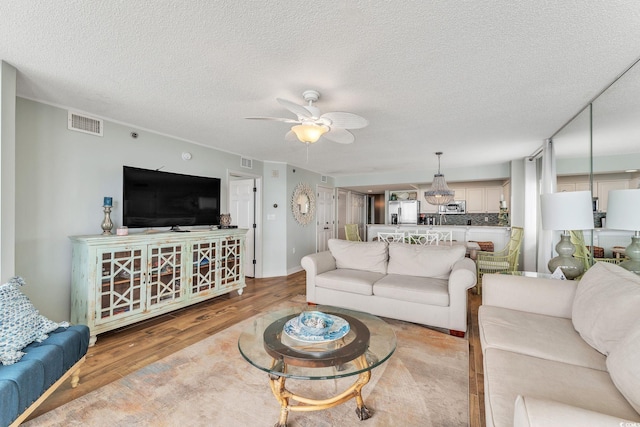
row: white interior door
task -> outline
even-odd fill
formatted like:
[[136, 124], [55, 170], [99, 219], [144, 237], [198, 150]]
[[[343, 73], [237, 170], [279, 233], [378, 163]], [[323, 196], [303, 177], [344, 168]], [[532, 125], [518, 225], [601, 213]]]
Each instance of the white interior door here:
[[363, 194], [351, 193], [351, 203], [350, 216], [349, 223], [353, 223], [358, 224], [359, 232], [362, 239], [365, 239], [365, 232], [367, 217], [366, 219], [367, 209], [367, 196]]
[[318, 186], [317, 197], [317, 238], [316, 240], [317, 244], [316, 248], [317, 252], [320, 252], [328, 250], [328, 240], [334, 237], [335, 233], [335, 205], [334, 190], [330, 188]]
[[230, 201], [229, 208], [233, 225], [237, 225], [240, 228], [246, 228], [250, 230], [246, 233], [244, 275], [250, 277], [255, 277], [255, 222], [255, 179], [239, 179], [229, 181], [229, 197]]
[[348, 192], [344, 190], [338, 189], [337, 215], [337, 233], [338, 239], [346, 239], [346, 234], [344, 229], [345, 225], [350, 223], [350, 219], [348, 217], [348, 207], [347, 202], [348, 196]]

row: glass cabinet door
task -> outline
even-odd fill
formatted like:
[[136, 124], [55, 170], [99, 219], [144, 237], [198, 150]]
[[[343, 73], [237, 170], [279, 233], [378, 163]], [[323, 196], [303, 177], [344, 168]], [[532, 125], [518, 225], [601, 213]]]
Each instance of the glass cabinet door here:
[[212, 240], [210, 241], [194, 242], [192, 248], [191, 284], [191, 293], [194, 297], [202, 293], [206, 294], [213, 290], [217, 289], [216, 277], [217, 267], [217, 259], [219, 248], [219, 240]]
[[182, 270], [182, 258], [183, 248], [182, 244], [170, 244], [166, 245], [150, 246], [148, 250], [149, 265], [148, 266], [148, 282], [147, 286], [148, 294], [148, 304], [149, 308], [161, 304], [177, 301], [183, 299], [185, 294], [182, 288], [181, 278]]
[[144, 248], [118, 248], [98, 252], [99, 265], [101, 269], [97, 272], [99, 285], [96, 303], [96, 324], [117, 320], [124, 313], [130, 314], [144, 311], [144, 299], [143, 272], [145, 254]]
[[242, 277], [242, 272], [241, 251], [243, 250], [242, 239], [238, 237], [239, 238], [227, 238], [221, 240], [220, 251], [220, 283], [223, 287], [240, 281]]

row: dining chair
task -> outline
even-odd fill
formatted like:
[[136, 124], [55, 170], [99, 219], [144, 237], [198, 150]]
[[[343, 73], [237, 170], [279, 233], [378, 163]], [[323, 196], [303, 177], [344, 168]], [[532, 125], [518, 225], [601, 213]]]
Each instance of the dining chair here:
[[510, 239], [506, 246], [502, 250], [493, 252], [479, 251], [476, 258], [477, 274], [477, 293], [481, 295], [482, 277], [485, 274], [516, 271], [519, 263], [519, 256], [521, 248], [523, 235], [523, 227], [512, 227], [511, 232]]
[[616, 264], [623, 262], [625, 258], [595, 258], [591, 251], [590, 247], [586, 245], [583, 232], [582, 230], [570, 230], [570, 240], [574, 245], [576, 250], [573, 256], [583, 262], [585, 273], [596, 262], [606, 262]]
[[343, 227], [345, 227], [345, 234], [346, 240], [351, 241], [362, 241], [362, 240], [359, 233], [359, 228], [358, 224], [347, 224]]
[[427, 233], [416, 233], [410, 232], [412, 233], [407, 233], [406, 238], [406, 242], [411, 244], [430, 245], [438, 245], [438, 241], [439, 237], [438, 233], [429, 232]]
[[445, 243], [451, 245], [453, 241], [452, 237], [454, 233], [450, 230], [448, 231], [434, 231], [439, 234], [438, 235], [438, 245], [440, 242]]
[[405, 241], [405, 233], [403, 232], [378, 232], [378, 241], [384, 241], [389, 243], [392, 242], [400, 242], [404, 243]]

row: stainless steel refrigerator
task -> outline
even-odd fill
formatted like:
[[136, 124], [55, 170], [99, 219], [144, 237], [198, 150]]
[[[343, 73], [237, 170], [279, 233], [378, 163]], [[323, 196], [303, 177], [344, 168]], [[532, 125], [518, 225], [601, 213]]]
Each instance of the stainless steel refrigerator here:
[[389, 201], [389, 224], [417, 224], [420, 207], [419, 201], [415, 200], [405, 200], [403, 201]]

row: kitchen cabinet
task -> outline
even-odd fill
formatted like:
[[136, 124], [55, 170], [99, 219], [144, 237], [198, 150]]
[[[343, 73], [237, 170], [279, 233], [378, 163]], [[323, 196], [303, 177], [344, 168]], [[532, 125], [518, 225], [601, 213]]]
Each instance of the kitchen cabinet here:
[[599, 199], [599, 210], [603, 212], [607, 212], [608, 196], [609, 191], [613, 190], [628, 189], [629, 187], [629, 180], [608, 180], [606, 181], [600, 181], [594, 182], [594, 186], [597, 190], [597, 196]]
[[484, 188], [469, 188], [466, 192], [466, 207], [467, 213], [485, 213], [485, 207], [486, 203], [485, 196], [485, 192]]
[[126, 236], [72, 236], [72, 299], [71, 322], [88, 325], [91, 336], [90, 345], [95, 344], [97, 334], [118, 328], [190, 305], [237, 289], [240, 295], [245, 285], [243, 266], [245, 228], [209, 231], [194, 231], [187, 233], [176, 233], [134, 234]]
[[487, 212], [492, 213], [498, 213], [500, 209], [500, 202], [503, 195], [503, 191], [502, 187], [486, 187], [485, 190], [485, 201], [486, 205], [485, 207]]
[[488, 187], [466, 188], [466, 205], [467, 213], [499, 213], [500, 202], [503, 190], [501, 186], [496, 186], [494, 187]]
[[466, 188], [457, 187], [451, 186], [448, 187], [455, 193], [454, 195], [454, 199], [457, 200], [466, 200]]
[[[597, 197], [599, 201], [598, 209], [602, 212], [607, 212], [608, 192], [612, 190], [626, 189], [630, 188], [630, 180], [626, 179], [599, 179], [595, 178], [593, 182], [593, 197]], [[562, 177], [559, 181], [557, 187], [557, 192], [570, 191], [590, 191], [590, 183], [581, 178], [574, 178], [574, 181], [570, 180], [566, 177]]]
[[590, 191], [590, 186], [589, 182], [574, 182], [572, 183], [558, 183], [557, 188], [557, 192], [561, 192], [582, 191]]

